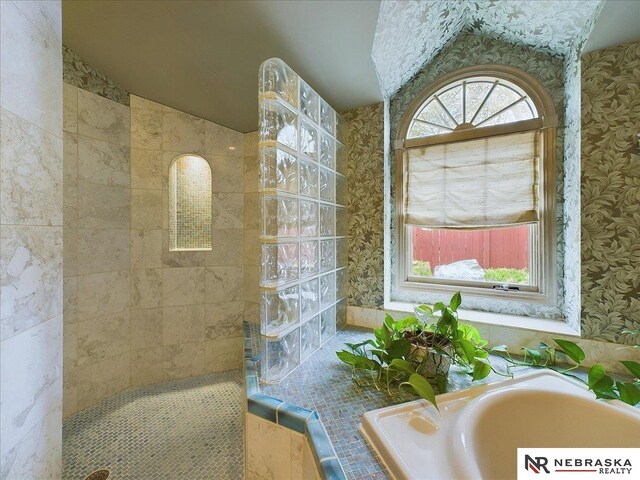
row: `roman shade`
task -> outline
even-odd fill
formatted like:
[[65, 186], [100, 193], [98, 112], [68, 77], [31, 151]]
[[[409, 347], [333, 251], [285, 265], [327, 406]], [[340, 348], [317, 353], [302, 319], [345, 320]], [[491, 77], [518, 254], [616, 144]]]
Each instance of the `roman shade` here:
[[410, 148], [405, 154], [404, 201], [404, 224], [435, 228], [477, 228], [505, 226], [538, 222], [538, 209], [539, 131], [527, 131], [487, 137], [479, 139]]

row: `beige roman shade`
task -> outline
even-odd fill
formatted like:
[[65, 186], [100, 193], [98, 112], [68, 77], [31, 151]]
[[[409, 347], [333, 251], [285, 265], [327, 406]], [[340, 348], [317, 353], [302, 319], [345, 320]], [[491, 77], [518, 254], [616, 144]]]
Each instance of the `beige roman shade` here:
[[538, 191], [539, 131], [527, 131], [517, 133], [487, 137], [472, 140], [411, 148], [407, 150], [405, 160], [405, 187], [404, 222], [408, 225], [447, 228], [477, 228], [532, 223], [538, 221]]

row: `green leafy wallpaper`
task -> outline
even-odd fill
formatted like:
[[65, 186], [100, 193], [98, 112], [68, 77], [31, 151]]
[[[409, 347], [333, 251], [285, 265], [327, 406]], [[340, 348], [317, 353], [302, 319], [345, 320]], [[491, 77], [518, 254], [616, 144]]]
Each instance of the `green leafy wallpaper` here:
[[[640, 42], [586, 54], [582, 59], [582, 88], [581, 259], [582, 336], [591, 339], [629, 344], [640, 342], [640, 338], [621, 333], [625, 329], [640, 328], [640, 208], [640, 152], [635, 143], [640, 126]], [[350, 286], [349, 305], [373, 308], [383, 308], [384, 248], [383, 244], [384, 122], [383, 104], [354, 109], [343, 114], [350, 124], [349, 135], [350, 243], [349, 248]], [[557, 73], [562, 67], [561, 61], [551, 59], [543, 61], [529, 57], [521, 67], [539, 73], [558, 104], [558, 113], [562, 116], [562, 77]], [[475, 36], [467, 39], [465, 49], [469, 49], [469, 43], [478, 42], [477, 51], [482, 50], [482, 43], [493, 43]], [[423, 77], [414, 80], [410, 88], [416, 93], [429, 81]], [[493, 55], [487, 53], [479, 56], [484, 61], [497, 61]], [[392, 123], [404, 106], [392, 108]], [[560, 225], [566, 221], [560, 208], [558, 221]], [[493, 48], [494, 52], [504, 54], [505, 50]], [[563, 248], [559, 244], [558, 252], [561, 256]], [[560, 167], [558, 173], [561, 177], [564, 172]]]
[[106, 76], [96, 70], [68, 47], [63, 44], [63, 80], [67, 83], [119, 103], [129, 106], [129, 93]]
[[453, 1], [433, 0], [408, 1], [404, 0], [386, 0], [381, 3], [372, 50], [372, 56], [383, 93], [391, 97], [427, 64], [451, 41], [462, 32], [470, 29], [483, 36], [500, 38], [512, 44], [525, 45], [539, 51], [565, 57], [591, 29], [604, 0], [462, 0]]
[[384, 248], [383, 244], [384, 200], [384, 104], [361, 107], [342, 113], [349, 126], [347, 140], [348, 146], [349, 232], [349, 305], [373, 308], [383, 308], [383, 292]]
[[636, 136], [640, 131], [640, 41], [586, 54], [582, 57], [582, 166], [581, 211], [582, 309], [582, 335], [587, 338], [623, 343], [640, 343], [640, 337], [621, 333], [625, 329], [640, 329], [640, 155]]

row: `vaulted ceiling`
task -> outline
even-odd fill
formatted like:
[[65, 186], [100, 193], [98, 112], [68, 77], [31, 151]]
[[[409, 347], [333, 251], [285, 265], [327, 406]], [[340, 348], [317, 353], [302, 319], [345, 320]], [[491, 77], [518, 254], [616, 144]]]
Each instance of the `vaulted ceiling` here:
[[601, 12], [596, 20], [593, 30], [586, 42], [583, 53], [612, 47], [632, 42], [640, 41], [640, 1], [636, 0], [606, 0]]
[[[396, 91], [464, 29], [472, 30], [560, 55], [581, 44], [600, 8], [602, 0], [383, 0], [213, 0], [209, 1], [177, 0], [150, 1], [144, 0], [63, 0], [63, 42], [90, 64], [130, 92], [244, 132], [257, 127], [257, 74], [260, 63], [270, 57], [281, 57], [339, 111], [378, 102]], [[640, 39], [640, 0], [607, 0], [588, 45], [589, 49], [602, 48]]]
[[255, 130], [257, 125], [257, 79], [259, 65], [268, 58], [279, 57], [292, 67], [337, 110], [379, 102], [382, 98], [371, 56], [371, 52], [380, 0], [249, 1], [135, 0], [63, 0], [63, 42], [92, 66], [130, 92], [244, 132]]
[[388, 0], [381, 3], [372, 54], [383, 93], [388, 96], [393, 94], [440, 51], [449, 42], [466, 28], [486, 35], [495, 36], [514, 43], [527, 45], [557, 55], [567, 55], [571, 48], [580, 48], [585, 35], [589, 33], [602, 4], [602, 0], [460, 0], [453, 2], [434, 0], [411, 2], [400, 0]]

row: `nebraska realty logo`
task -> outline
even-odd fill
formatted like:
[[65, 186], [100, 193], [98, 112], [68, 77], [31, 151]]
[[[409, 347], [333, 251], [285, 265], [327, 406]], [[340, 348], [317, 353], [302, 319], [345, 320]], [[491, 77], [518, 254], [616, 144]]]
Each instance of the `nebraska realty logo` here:
[[608, 478], [640, 478], [640, 448], [518, 448], [517, 458], [518, 462], [518, 480], [536, 479], [540, 480], [561, 478], [566, 479], [578, 478], [583, 480]]

